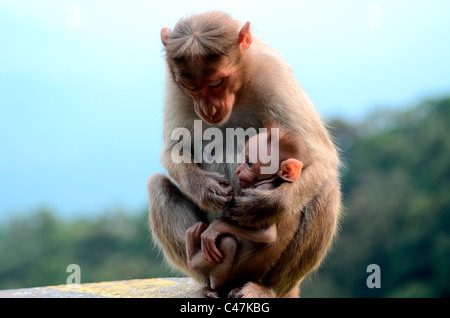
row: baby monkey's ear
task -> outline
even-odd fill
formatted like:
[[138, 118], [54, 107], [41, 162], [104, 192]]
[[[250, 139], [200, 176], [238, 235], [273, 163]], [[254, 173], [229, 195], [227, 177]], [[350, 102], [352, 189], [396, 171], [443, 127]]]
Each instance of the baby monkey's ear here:
[[286, 181], [291, 182], [293, 182], [299, 178], [303, 167], [303, 162], [292, 158], [281, 162], [280, 166], [280, 170], [277, 173], [278, 177], [279, 176]]

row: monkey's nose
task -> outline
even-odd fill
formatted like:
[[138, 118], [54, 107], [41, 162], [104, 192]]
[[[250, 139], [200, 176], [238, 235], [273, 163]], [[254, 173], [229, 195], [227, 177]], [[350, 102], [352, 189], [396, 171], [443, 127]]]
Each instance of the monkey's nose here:
[[204, 114], [210, 118], [210, 119], [214, 119], [214, 115], [215, 116], [217, 112], [217, 108], [213, 106], [209, 106], [206, 111], [206, 114]]

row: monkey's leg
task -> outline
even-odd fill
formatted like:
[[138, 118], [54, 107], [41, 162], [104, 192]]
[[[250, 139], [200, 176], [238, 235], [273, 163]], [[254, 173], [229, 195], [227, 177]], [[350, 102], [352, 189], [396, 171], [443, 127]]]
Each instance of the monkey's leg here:
[[299, 280], [291, 290], [284, 295], [283, 294], [283, 298], [299, 298], [300, 289], [300, 285], [303, 279], [303, 278]]
[[200, 221], [200, 210], [189, 200], [180, 191], [177, 186], [166, 177], [160, 174], [154, 174], [149, 178], [148, 182], [149, 202], [150, 206], [149, 213], [149, 219], [154, 242], [161, 248], [166, 259], [171, 265], [197, 280], [200, 284], [205, 285], [207, 280], [205, 275], [201, 272], [193, 272], [189, 267], [187, 263], [186, 242], [186, 232], [191, 226]]
[[201, 247], [201, 234], [205, 231], [208, 226], [206, 223], [198, 222], [195, 224], [186, 231], [186, 243], [187, 259], [189, 268], [194, 272], [201, 272], [207, 275], [211, 269], [212, 264], [207, 261], [203, 254]]
[[270, 288], [265, 287], [254, 282], [247, 282], [243, 287], [239, 288], [233, 289], [228, 296], [230, 298], [274, 298], [275, 296], [273, 292]]
[[293, 297], [294, 291], [305, 277], [318, 267], [328, 252], [337, 229], [341, 203], [339, 187], [340, 187], [338, 180], [334, 177], [330, 177], [322, 186], [318, 194], [305, 208], [303, 212], [300, 226], [295, 235], [292, 241], [276, 264], [264, 278], [263, 281], [264, 286], [270, 287], [278, 297], [286, 296]]
[[[191, 270], [196, 273], [201, 273], [208, 277], [214, 264], [209, 263], [204, 256], [201, 247], [201, 235], [208, 226], [206, 223], [198, 222], [195, 224], [186, 231], [186, 246], [188, 265]], [[220, 296], [209, 286], [205, 286], [192, 295], [190, 297], [197, 298], [217, 298]]]
[[237, 242], [236, 238], [232, 236], [228, 236], [221, 238], [218, 242], [218, 248], [221, 252], [223, 256], [223, 260], [219, 263], [210, 263], [205, 257], [201, 248], [201, 234], [205, 231], [208, 226], [202, 222], [198, 222], [188, 229], [186, 233], [188, 267], [193, 271], [197, 273], [200, 272], [210, 277], [210, 286], [204, 287], [195, 294], [194, 297], [205, 298], [215, 298], [219, 297], [219, 293], [223, 291], [232, 281], [232, 272], [237, 249]]
[[224, 257], [221, 263], [217, 263], [211, 269], [210, 275], [211, 287], [214, 290], [221, 290], [231, 283], [233, 282], [232, 273], [238, 244], [236, 238], [233, 236], [226, 236], [221, 238], [218, 244], [218, 249], [220, 250]]
[[[249, 282], [242, 287], [234, 289], [230, 293], [228, 297], [233, 298], [271, 298], [275, 297], [274, 291], [267, 287], [258, 284], [253, 282]], [[303, 279], [300, 279], [290, 291], [283, 295], [283, 298], [299, 298], [299, 288], [300, 284]]]

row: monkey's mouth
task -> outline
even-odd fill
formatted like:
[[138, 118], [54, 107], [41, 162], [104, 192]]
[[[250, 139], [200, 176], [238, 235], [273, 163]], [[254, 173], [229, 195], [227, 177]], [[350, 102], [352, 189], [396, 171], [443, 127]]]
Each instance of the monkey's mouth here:
[[226, 123], [230, 117], [232, 112], [232, 104], [218, 104], [204, 105], [194, 100], [194, 109], [197, 115], [205, 122], [212, 125], [220, 126]]
[[249, 183], [243, 180], [238, 180], [238, 183], [241, 188], [245, 189], [249, 187]]
[[209, 117], [203, 114], [198, 114], [202, 120], [209, 124], [217, 126], [220, 126], [226, 123], [228, 120], [231, 114], [231, 112], [228, 112], [228, 113], [224, 115], [223, 113], [217, 114], [216, 113], [213, 117]]

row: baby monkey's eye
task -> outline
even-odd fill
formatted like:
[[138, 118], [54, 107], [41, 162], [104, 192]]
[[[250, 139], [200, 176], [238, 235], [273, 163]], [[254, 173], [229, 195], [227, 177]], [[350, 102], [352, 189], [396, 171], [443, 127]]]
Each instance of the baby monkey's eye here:
[[253, 165], [253, 163], [249, 162], [249, 159], [246, 159], [246, 164], [250, 169]]

